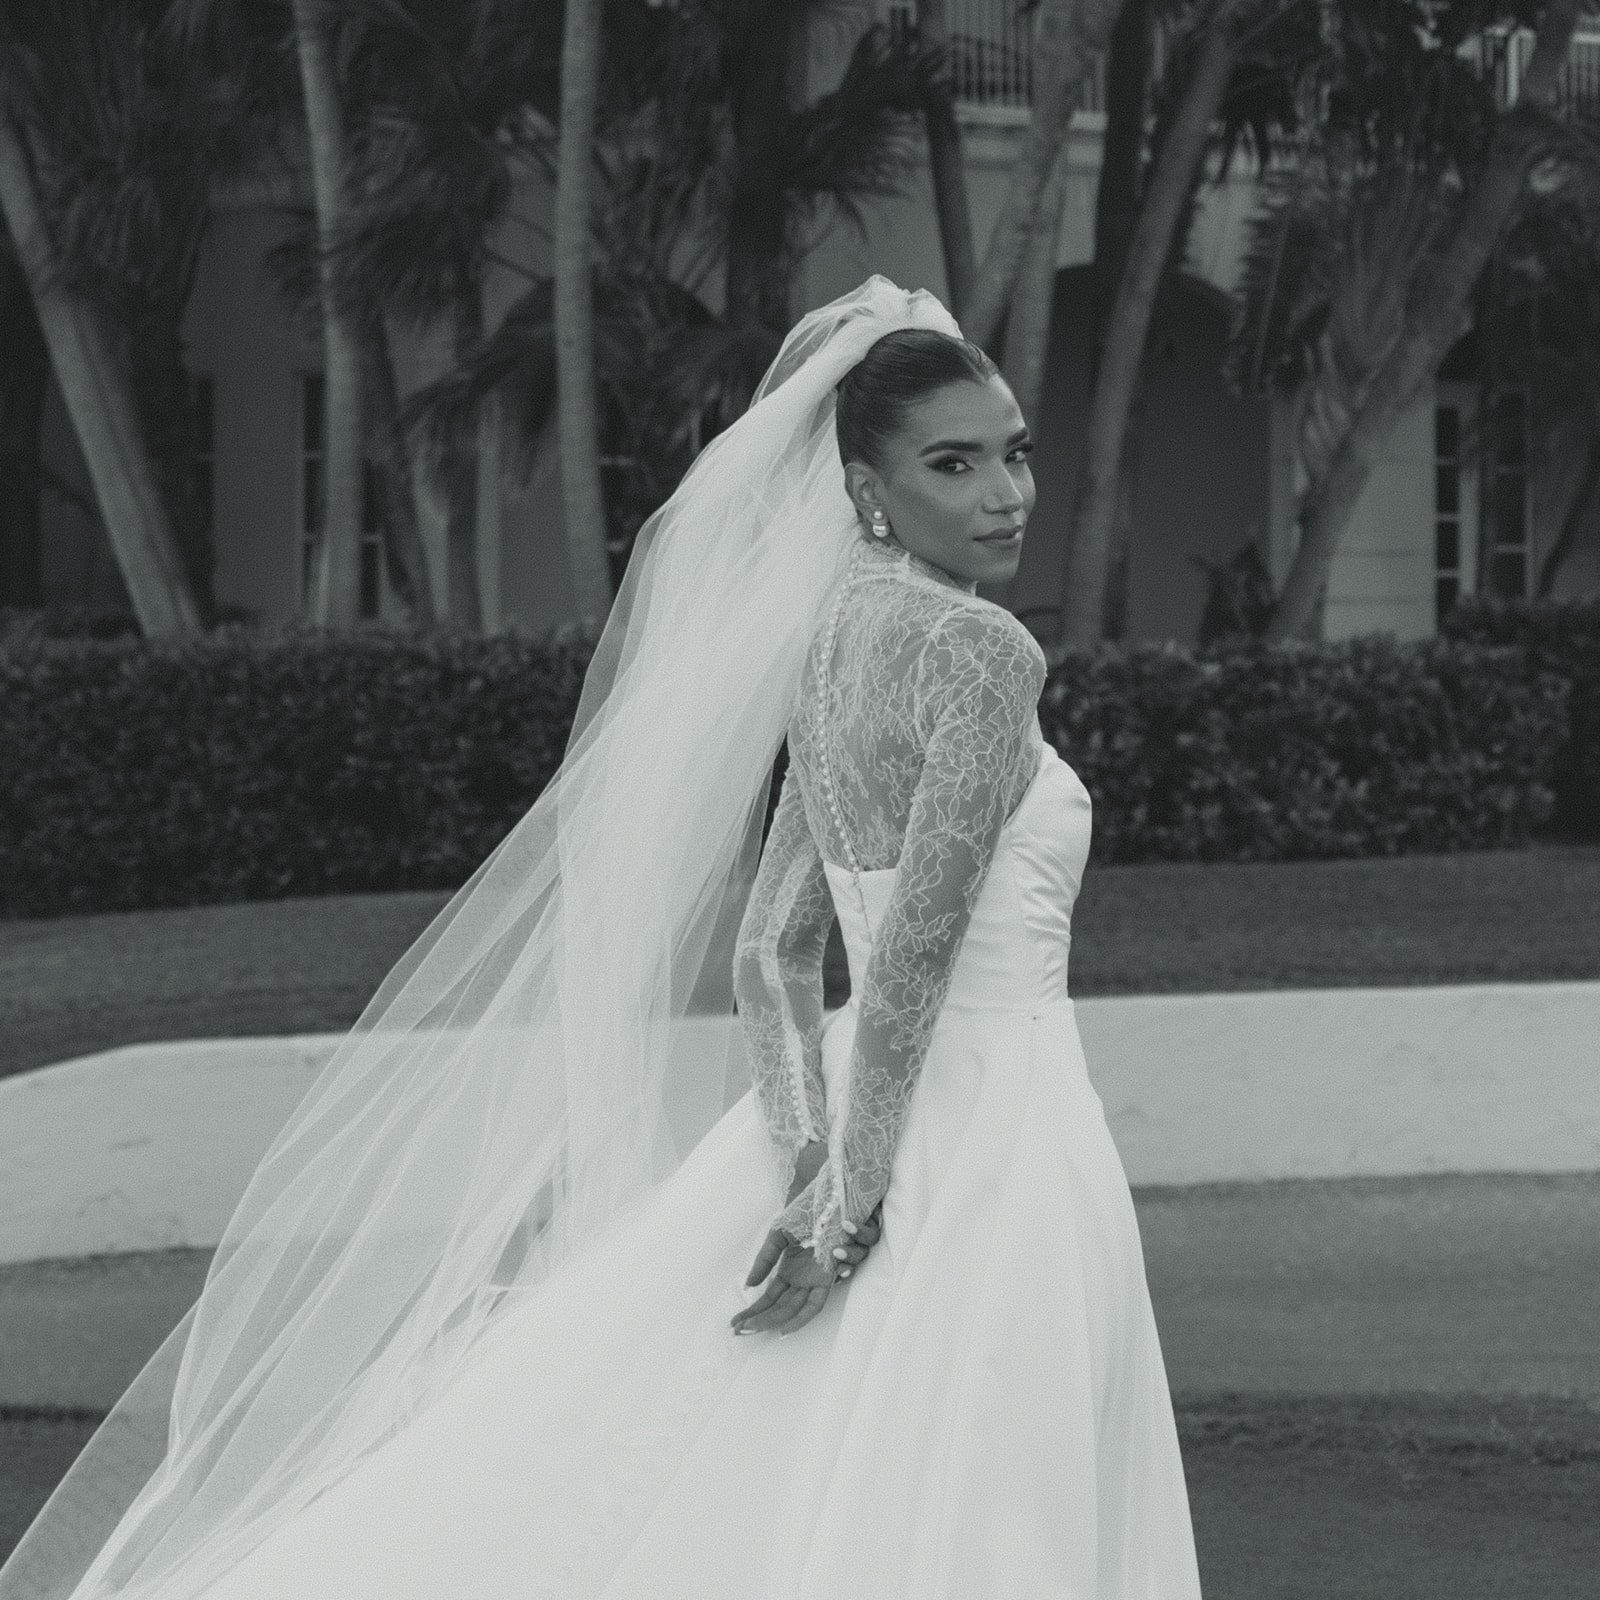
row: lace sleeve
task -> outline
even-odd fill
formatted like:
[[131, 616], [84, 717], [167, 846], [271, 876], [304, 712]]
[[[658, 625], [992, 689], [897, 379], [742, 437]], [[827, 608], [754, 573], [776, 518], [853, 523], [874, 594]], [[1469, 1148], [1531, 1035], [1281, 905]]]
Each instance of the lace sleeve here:
[[822, 959], [835, 912], [822, 860], [805, 814], [794, 765], [787, 772], [736, 943], [733, 981], [755, 1092], [778, 1158], [782, 1194], [787, 1196], [799, 1152], [808, 1142], [828, 1136], [825, 1089], [821, 1071], [820, 1042], [823, 1011]]
[[893, 891], [875, 934], [863, 977], [851, 1062], [830, 1139], [830, 1159], [776, 1223], [801, 1242], [813, 1242], [819, 1262], [841, 1241], [843, 1221], [860, 1222], [887, 1190], [893, 1154], [974, 904], [982, 887], [1020, 775], [1028, 773], [1038, 746], [1037, 704], [1044, 678], [1043, 654], [1021, 626], [1005, 614], [959, 608], [933, 630], [919, 660], [917, 722], [926, 739], [924, 760], [911, 805]]

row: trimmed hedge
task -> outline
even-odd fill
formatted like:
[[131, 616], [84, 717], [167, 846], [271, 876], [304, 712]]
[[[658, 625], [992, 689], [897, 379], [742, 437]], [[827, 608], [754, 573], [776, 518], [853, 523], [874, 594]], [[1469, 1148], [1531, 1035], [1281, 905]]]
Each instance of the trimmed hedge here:
[[1386, 855], [1521, 846], [1552, 809], [1547, 777], [1566, 732], [1564, 682], [1550, 674], [1529, 676], [1518, 651], [1440, 641], [1404, 644], [1376, 635], [1331, 644], [1221, 645], [1199, 656], [1172, 648], [1140, 647], [1068, 654], [1052, 670], [1041, 700], [1041, 722], [1047, 735], [1080, 775], [1095, 801], [1093, 858], [1107, 863], [1152, 860], [1231, 861]]
[[560, 763], [590, 650], [584, 643], [548, 646], [517, 637], [419, 639], [374, 631], [349, 635], [220, 636], [189, 644], [45, 642], [0, 654], [0, 915], [32, 915], [205, 903], [351, 891], [455, 887], [464, 881], [533, 801]]
[[1582, 601], [1530, 601], [1462, 600], [1448, 613], [1443, 627], [1447, 637], [1482, 644], [1515, 646], [1522, 649], [1529, 674], [1552, 672], [1570, 682], [1569, 736], [1558, 753], [1551, 779], [1556, 798], [1553, 822], [1560, 830], [1600, 838], [1600, 597]]
[[[188, 644], [40, 640], [0, 653], [0, 915], [40, 915], [352, 891], [455, 887], [464, 881], [538, 794], [560, 762], [591, 645], [510, 637], [426, 639], [375, 632], [350, 636], [233, 634]], [[1053, 668], [1040, 705], [1042, 726], [1094, 794], [1096, 860], [1243, 860], [1519, 845], [1550, 810], [1549, 769], [1566, 736], [1563, 680], [1529, 672], [1519, 652], [1445, 641], [1409, 647], [1372, 639], [1328, 646], [1234, 647], [1198, 657], [1170, 648], [1110, 648], [1066, 658]]]

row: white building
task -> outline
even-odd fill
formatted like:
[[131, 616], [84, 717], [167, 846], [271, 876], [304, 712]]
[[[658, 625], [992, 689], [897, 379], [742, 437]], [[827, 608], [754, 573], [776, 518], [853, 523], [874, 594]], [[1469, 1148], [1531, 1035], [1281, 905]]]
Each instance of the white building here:
[[[1295, 490], [1290, 406], [1228, 394], [1219, 375], [1233, 289], [1256, 192], [1248, 173], [1238, 169], [1224, 181], [1206, 184], [1173, 314], [1154, 330], [1129, 585], [1129, 637], [1193, 641], [1207, 587], [1199, 561], [1221, 562], [1253, 540], [1279, 583], [1293, 554]], [[1481, 388], [1460, 355], [1410, 409], [1359, 505], [1333, 567], [1322, 624], [1329, 637], [1381, 629], [1405, 638], [1428, 636], [1455, 593], [1530, 594], [1563, 519], [1575, 463], [1561, 441], [1528, 438], [1526, 396], [1500, 390], [1495, 401], [1507, 422], [1490, 452], [1470, 447]], [[263, 190], [218, 198], [186, 324], [189, 361], [210, 411], [209, 458], [217, 601], [268, 620], [294, 617], [304, 604], [320, 457], [320, 347], [313, 331], [299, 325], [267, 276], [263, 256], [282, 233], [281, 197]], [[1083, 267], [1092, 257], [1095, 188], [1104, 120], [1092, 92], [1071, 129], [1071, 183], [1058, 243], [1058, 290], [1050, 369], [1036, 425], [1040, 495], [1023, 562], [1006, 602], [1050, 637], [1087, 397]], [[546, 461], [525, 486], [500, 470], [501, 440], [486, 426], [480, 460], [479, 551], [487, 626], [540, 631], [573, 613], [553, 463]], [[837, 228], [804, 263], [797, 277], [795, 314], [826, 301], [873, 272], [944, 294], [942, 259], [925, 169], [903, 198], [872, 205], [864, 239]], [[972, 83], [960, 108], [975, 229], [981, 242], [998, 210], [1027, 110], [1022, 84], [997, 75]], [[120, 580], [87, 497], [78, 502], [47, 494], [43, 545], [47, 599], [103, 608], [121, 604]], [[1555, 593], [1584, 593], [1600, 588], [1600, 505], [1592, 506]], [[1018, 25], [1006, 0], [951, 0], [952, 32], [1016, 41]], [[46, 419], [47, 458], [60, 479], [88, 486], [59, 397], [52, 393]], [[364, 548], [365, 610], [376, 617], [395, 614], [376, 531]], [[397, 349], [403, 387], [443, 370], [446, 352], [412, 340]], [[435, 592], [445, 583], [443, 509], [424, 498]], [[486, 314], [492, 326], [522, 286], [502, 270], [486, 285]], [[837, 38], [813, 64], [813, 88], [824, 89], [844, 58]], [[1588, 67], [1600, 62], [1600, 30], [1574, 47]], [[1498, 509], [1491, 528], [1479, 511], [1490, 503]]]

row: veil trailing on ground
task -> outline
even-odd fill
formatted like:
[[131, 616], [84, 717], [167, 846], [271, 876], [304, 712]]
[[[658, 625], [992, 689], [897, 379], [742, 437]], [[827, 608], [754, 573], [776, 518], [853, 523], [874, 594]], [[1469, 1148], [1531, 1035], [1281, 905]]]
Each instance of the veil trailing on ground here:
[[263, 1158], [226, 1229], [198, 1303], [117, 1405], [0, 1574], [0, 1599], [190, 1600], [416, 1413], [445, 1385], [507, 1297], [535, 1291], [668, 1176], [725, 1105], [731, 1033], [696, 1025], [696, 1018], [731, 1012], [730, 952], [757, 858], [770, 770], [791, 714], [805, 654], [858, 536], [836, 452], [833, 388], [881, 335], [907, 325], [958, 331], [938, 300], [877, 278], [803, 319], [789, 336], [746, 414], [704, 449], [670, 500], [642, 529], [586, 678], [565, 761], [546, 791], [395, 967]]

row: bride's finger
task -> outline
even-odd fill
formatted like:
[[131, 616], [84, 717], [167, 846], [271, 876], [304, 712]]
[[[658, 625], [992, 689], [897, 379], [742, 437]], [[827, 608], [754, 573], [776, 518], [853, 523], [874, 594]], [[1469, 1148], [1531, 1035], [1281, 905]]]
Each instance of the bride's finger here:
[[775, 1229], [770, 1231], [758, 1253], [746, 1281], [746, 1287], [753, 1287], [765, 1280], [781, 1256], [787, 1242], [786, 1235]]
[[798, 1305], [802, 1302], [807, 1291], [790, 1286], [782, 1291], [771, 1306], [748, 1318], [743, 1325], [745, 1331], [760, 1332], [787, 1325]]
[[829, 1291], [827, 1286], [808, 1290], [804, 1301], [787, 1324], [777, 1327], [780, 1337], [785, 1337], [802, 1327], [819, 1313], [827, 1301]]
[[752, 1318], [770, 1309], [787, 1289], [787, 1285], [777, 1280], [769, 1284], [761, 1296], [730, 1319], [732, 1325], [737, 1331]]

